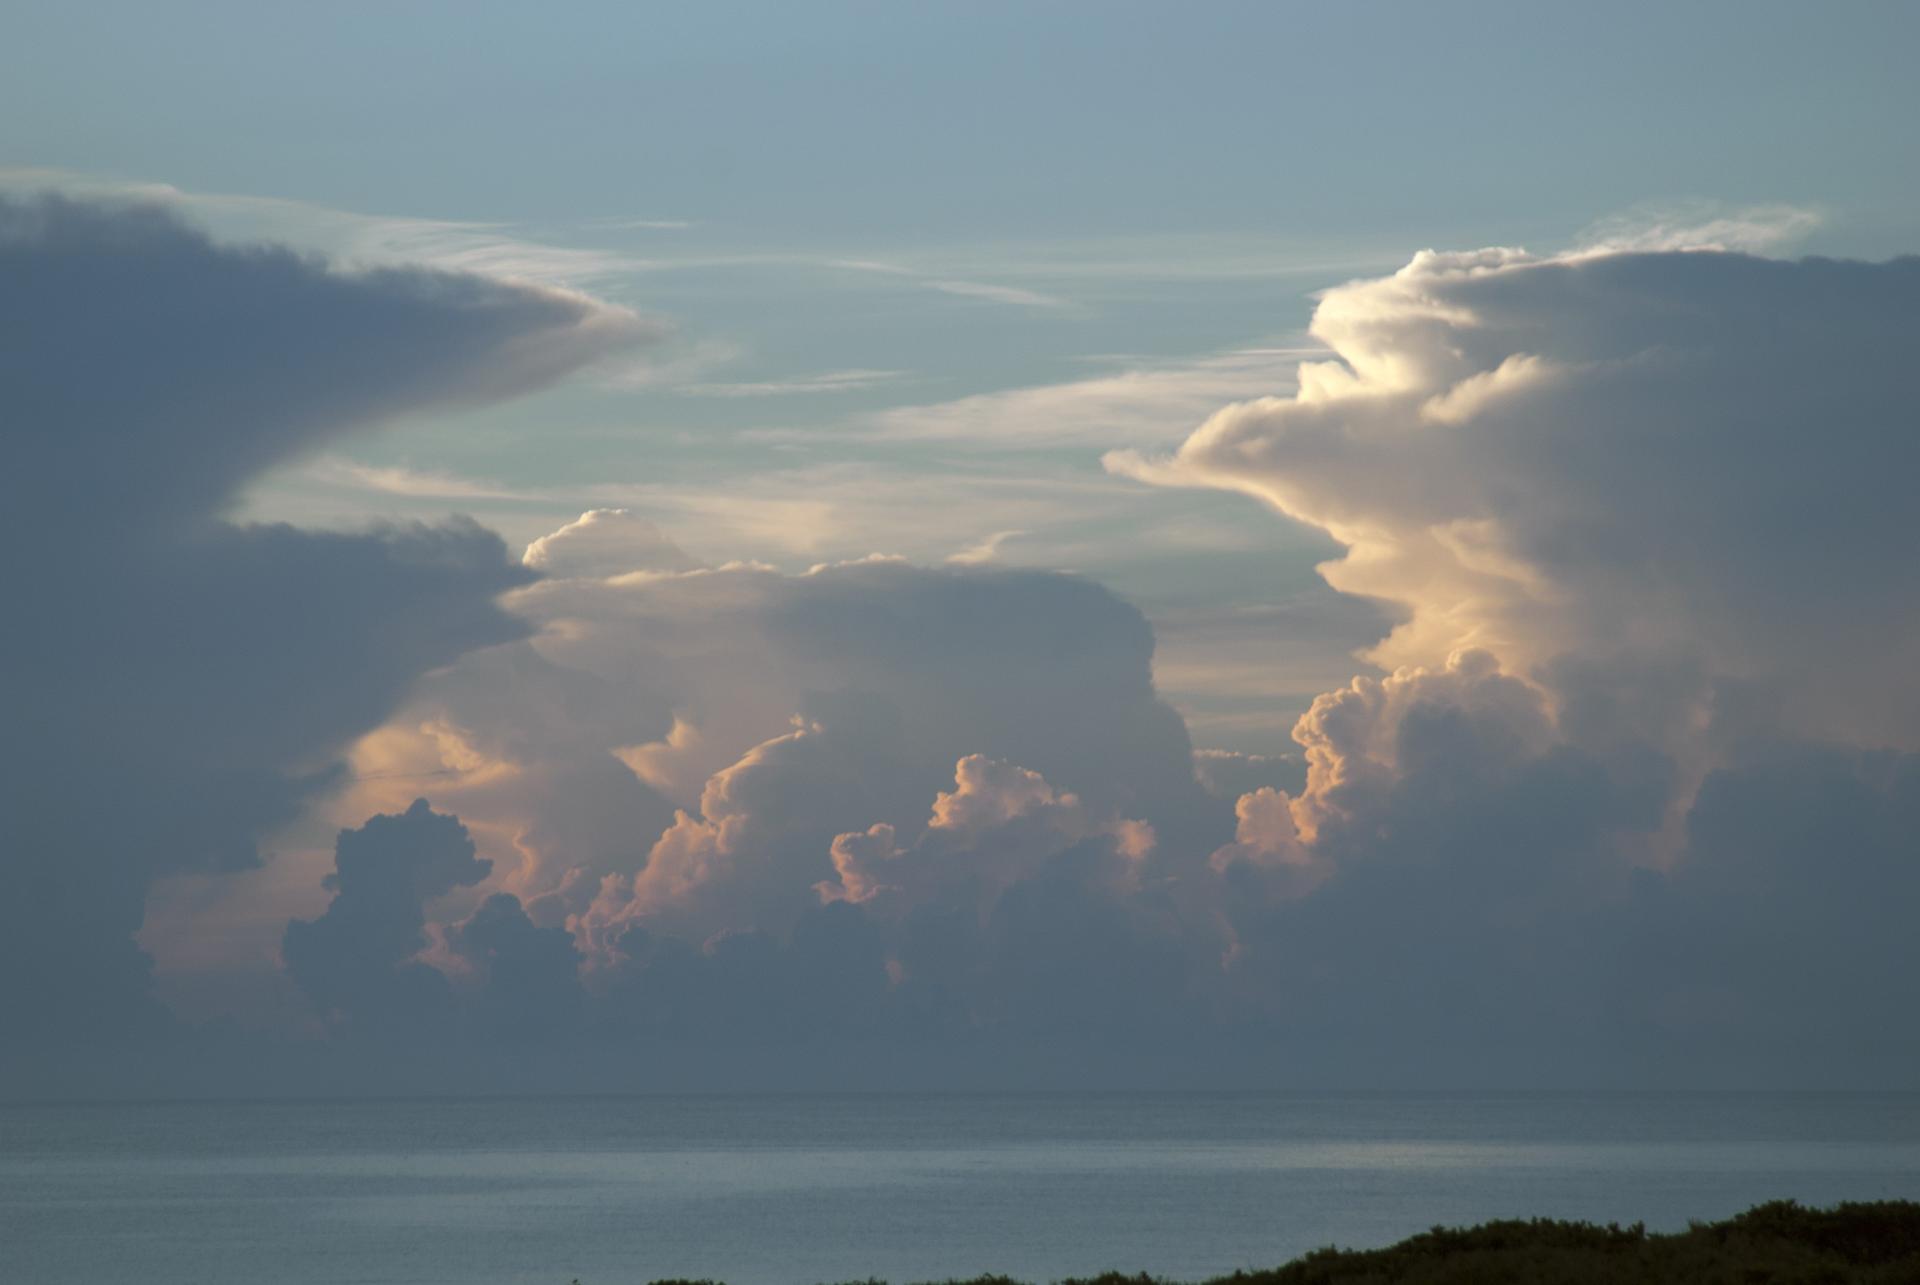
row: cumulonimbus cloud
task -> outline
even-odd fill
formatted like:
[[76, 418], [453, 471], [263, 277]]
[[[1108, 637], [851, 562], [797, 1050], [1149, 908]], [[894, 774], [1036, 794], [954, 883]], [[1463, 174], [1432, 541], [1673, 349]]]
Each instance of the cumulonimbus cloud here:
[[[1297, 393], [1221, 409], [1171, 456], [1113, 455], [1114, 470], [1155, 482], [1250, 491], [1344, 544], [1327, 579], [1400, 613], [1370, 672], [1318, 698], [1296, 726], [1299, 760], [1193, 755], [1184, 725], [1153, 689], [1151, 628], [1133, 607], [1079, 576], [874, 558], [789, 574], [761, 565], [702, 566], [636, 514], [599, 510], [537, 542], [520, 563], [472, 523], [344, 536], [220, 524], [217, 505], [252, 468], [409, 407], [503, 395], [593, 359], [626, 323], [575, 297], [427, 273], [343, 278], [310, 261], [217, 248], [166, 220], [49, 205], [14, 231], [50, 285], [21, 307], [93, 309], [38, 361], [114, 361], [159, 413], [51, 378], [28, 386], [39, 412], [15, 535], [68, 534], [27, 571], [33, 622], [4, 658], [47, 680], [7, 751], [28, 805], [8, 816], [7, 851], [36, 852], [5, 911], [4, 963], [70, 977], [59, 1005], [8, 988], [10, 1031], [102, 1023], [135, 1026], [143, 971], [127, 939], [156, 872], [244, 864], [257, 836], [328, 789], [348, 808], [331, 907], [294, 914], [282, 950], [294, 990], [340, 1048], [556, 1050], [556, 1084], [597, 1065], [628, 1088], [671, 1065], [700, 1082], [843, 1082], [845, 1072], [1025, 1067], [1076, 1081], [1299, 1082], [1901, 1082], [1920, 1062], [1915, 1033], [1884, 1018], [1912, 1005], [1916, 707], [1905, 654], [1920, 603], [1910, 575], [1915, 264], [1782, 263], [1733, 253], [1423, 254], [1398, 274], [1329, 291], [1314, 324], [1332, 359], [1301, 367]], [[150, 332], [135, 302], [166, 283], [201, 323], [297, 315], [203, 348]], [[329, 389], [280, 347], [299, 337], [358, 385]], [[234, 451], [202, 473], [141, 433]], [[210, 427], [197, 412], [228, 394], [221, 361], [264, 344]], [[384, 343], [421, 330], [421, 363], [394, 375]], [[70, 482], [92, 468], [107, 480], [95, 513]], [[314, 392], [290, 420], [272, 419], [277, 389]]]
[[[802, 892], [811, 885], [887, 966], [888, 989], [868, 994], [865, 1022], [905, 1022], [906, 996], [937, 996], [975, 1030], [1005, 1031], [1037, 1018], [1080, 1030], [1228, 1031], [1299, 1075], [1370, 1064], [1384, 1080], [1417, 1047], [1423, 1074], [1472, 1082], [1497, 1062], [1524, 1078], [1615, 1077], [1634, 1065], [1713, 1082], [1756, 1056], [1774, 1078], [1820, 1077], [1790, 1032], [1822, 1031], [1839, 1081], [1909, 1064], [1912, 1041], [1844, 1040], [1841, 1010], [1863, 1025], [1916, 960], [1880, 907], [1907, 887], [1896, 822], [1918, 799], [1909, 754], [1915, 730], [1900, 670], [1915, 599], [1882, 537], [1908, 530], [1910, 328], [1900, 324], [1919, 286], [1913, 264], [1780, 263], [1727, 253], [1587, 252], [1554, 260], [1490, 251], [1418, 257], [1402, 274], [1330, 292], [1314, 327], [1336, 358], [1301, 371], [1299, 395], [1228, 407], [1169, 459], [1112, 456], [1115, 469], [1154, 481], [1245, 489], [1330, 532], [1349, 549], [1326, 573], [1339, 589], [1391, 602], [1406, 620], [1373, 654], [1388, 670], [1321, 696], [1296, 727], [1306, 774], [1239, 794], [1233, 833], [1198, 851], [1158, 833], [1145, 861], [1118, 839], [1124, 791], [1091, 810], [1054, 773], [1103, 778], [1086, 746], [1046, 767], [969, 748], [929, 814], [908, 812], [906, 782], [866, 795], [847, 784], [883, 779], [885, 721], [803, 722], [718, 771], [637, 872], [603, 884], [578, 929], [635, 986], [667, 985], [660, 945], [690, 931], [708, 968], [754, 932], [772, 949], [810, 916]], [[837, 620], [832, 656], [911, 636], [900, 616], [917, 594], [954, 587], [896, 563], [834, 573], [875, 596], [840, 617], [825, 586], [809, 618]], [[979, 647], [968, 661], [1013, 687], [1048, 672], [1061, 717], [1087, 718], [1098, 702], [1033, 657]], [[1066, 986], [1023, 1008], [1042, 966], [1065, 976], [1095, 958], [1108, 984]], [[1760, 940], [1722, 917], [1735, 902], [1801, 957], [1764, 966]], [[912, 740], [967, 728], [965, 708], [914, 704]], [[958, 799], [993, 800], [989, 826], [957, 825]], [[1852, 923], [1850, 949], [1810, 957]], [[862, 807], [894, 813], [827, 832]], [[1742, 884], [1742, 847], [1764, 855]], [[1793, 800], [1787, 827], [1768, 790]]]
[[1920, 531], [1910, 485], [1920, 459], [1906, 370], [1920, 344], [1911, 321], [1920, 263], [1783, 262], [1727, 252], [1583, 253], [1551, 259], [1494, 249], [1467, 254], [1422, 253], [1396, 274], [1327, 291], [1312, 325], [1335, 359], [1301, 366], [1297, 396], [1241, 402], [1219, 411], [1169, 457], [1113, 452], [1109, 468], [1151, 482], [1241, 489], [1334, 536], [1348, 552], [1322, 569], [1336, 589], [1396, 604], [1407, 618], [1372, 654], [1382, 666], [1441, 665], [1454, 650], [1482, 647], [1522, 672], [1566, 659], [1698, 673], [1726, 704], [1746, 692], [1772, 706], [1765, 717], [1785, 730], [1913, 747], [1920, 742], [1920, 699], [1891, 640], [1920, 630], [1920, 591], [1902, 566]]
[[[1785, 1077], [1874, 1076], [1915, 1056], [1913, 1044], [1876, 1029], [1875, 1009], [1920, 960], [1877, 908], [1902, 896], [1912, 877], [1886, 824], [1920, 799], [1911, 782], [1920, 715], [1904, 641], [1920, 629], [1920, 589], [1900, 553], [1920, 538], [1911, 485], [1920, 456], [1908, 370], [1919, 349], [1920, 259], [1871, 264], [1597, 247], [1547, 259], [1511, 250], [1421, 254], [1395, 275], [1329, 290], [1312, 325], [1334, 359], [1301, 366], [1298, 393], [1225, 407], [1168, 457], [1113, 452], [1108, 468], [1152, 483], [1242, 490], [1330, 533], [1347, 551], [1321, 569], [1337, 589], [1391, 603], [1405, 619], [1370, 655], [1391, 673], [1321, 697], [1295, 729], [1309, 768], [1299, 791], [1261, 790], [1240, 800], [1241, 834], [1213, 859], [1228, 884], [1235, 992], [1314, 1049], [1337, 1030], [1349, 1056], [1420, 1044], [1471, 1065], [1457, 1033], [1563, 1077], [1637, 1050], [1672, 1075]], [[1746, 927], [1768, 923], [1777, 957]], [[1799, 1052], [1816, 1044], [1833, 1055], [1828, 1067]]]
[[427, 407], [473, 404], [524, 393], [651, 336], [651, 323], [576, 293], [414, 268], [349, 273], [282, 247], [219, 245], [158, 207], [51, 196], [0, 202], [0, 326], [10, 338], [0, 356], [10, 459], [0, 474], [0, 533], [16, 555], [0, 665], [10, 675], [0, 842], [11, 892], [0, 900], [0, 973], [58, 981], [0, 987], [9, 1070], [51, 1075], [62, 1042], [109, 1040], [163, 1020], [147, 999], [147, 960], [132, 942], [152, 880], [170, 871], [235, 869], [253, 862], [255, 841], [341, 779], [333, 756], [387, 716], [416, 676], [470, 648], [519, 636], [526, 626], [494, 605], [499, 593], [530, 578], [492, 534], [467, 521], [343, 534], [221, 520], [238, 487], [260, 471], [354, 429]]

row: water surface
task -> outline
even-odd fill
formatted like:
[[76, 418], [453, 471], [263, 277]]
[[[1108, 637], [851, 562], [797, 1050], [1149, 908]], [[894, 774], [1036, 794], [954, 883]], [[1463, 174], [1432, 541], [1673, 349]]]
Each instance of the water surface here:
[[305, 1285], [310, 1282], [613, 1283], [689, 1274], [751, 1285], [885, 1278], [898, 1282], [1000, 1271], [1037, 1282], [1112, 1268], [1192, 1278], [1275, 1263], [1324, 1244], [1375, 1246], [1436, 1224], [1542, 1214], [1675, 1227], [1783, 1196], [1810, 1202], [1920, 1196], [1920, 1096], [1808, 1096], [817, 1095], [0, 1106], [0, 1280], [97, 1285]]

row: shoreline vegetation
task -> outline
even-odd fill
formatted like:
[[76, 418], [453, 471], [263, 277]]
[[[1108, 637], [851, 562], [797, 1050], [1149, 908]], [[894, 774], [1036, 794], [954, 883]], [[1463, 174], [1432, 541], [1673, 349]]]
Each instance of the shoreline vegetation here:
[[[1719, 1222], [1694, 1222], [1684, 1232], [1649, 1233], [1642, 1224], [1619, 1226], [1542, 1219], [1495, 1221], [1468, 1228], [1437, 1228], [1378, 1250], [1322, 1249], [1272, 1269], [1238, 1271], [1197, 1285], [1673, 1285], [1920, 1285], [1920, 1201], [1894, 1200], [1809, 1208], [1792, 1201], [1769, 1202]], [[1153, 1276], [1112, 1273], [1063, 1281], [1057, 1285], [1174, 1285]], [[944, 1285], [1026, 1285], [1011, 1277], [987, 1275]], [[725, 1285], [714, 1281], [660, 1280], [651, 1285]], [[847, 1285], [886, 1285], [873, 1279]]]

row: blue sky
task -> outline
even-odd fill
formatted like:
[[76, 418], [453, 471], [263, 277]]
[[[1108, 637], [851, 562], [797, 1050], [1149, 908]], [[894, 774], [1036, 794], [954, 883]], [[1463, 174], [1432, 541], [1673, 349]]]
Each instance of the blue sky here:
[[[65, 498], [92, 513], [147, 487], [181, 539], [297, 545], [311, 594], [221, 545], [183, 600], [219, 582], [327, 623], [281, 643], [288, 663], [338, 664], [337, 719], [267, 750], [238, 700], [203, 733], [208, 772], [268, 772], [226, 837], [255, 858], [160, 857], [121, 888], [162, 997], [193, 1018], [239, 1014], [282, 1033], [342, 982], [324, 922], [335, 835], [431, 833], [460, 877], [401, 911], [422, 926], [379, 966], [479, 982], [460, 932], [568, 933], [584, 978], [619, 973], [618, 931], [787, 933], [808, 912], [945, 895], [874, 875], [969, 860], [1111, 860], [1137, 929], [1151, 890], [1198, 923], [1182, 949], [1288, 969], [1303, 896], [1334, 926], [1510, 878], [1486, 866], [1438, 891], [1413, 872], [1384, 909], [1346, 869], [1389, 869], [1418, 829], [1441, 854], [1540, 844], [1586, 897], [1597, 852], [1707, 905], [1714, 864], [1765, 808], [1695, 835], [1693, 809], [1753, 787], [1749, 746], [1910, 755], [1920, 740], [1892, 655], [1858, 641], [1902, 636], [1911, 600], [1883, 583], [1898, 512], [1907, 266], [1882, 262], [1920, 249], [1920, 8], [1907, 4], [148, 5], [10, 4], [0, 18], [0, 197], [69, 196], [0, 242], [53, 285], [15, 298], [51, 406], [98, 394], [101, 432], [183, 440]], [[139, 637], [143, 499], [44, 605], [59, 620], [82, 582], [127, 587], [102, 629]], [[124, 405], [154, 365], [125, 339], [177, 304], [183, 321], [156, 333], [179, 378]], [[211, 678], [120, 659], [159, 709]], [[236, 606], [202, 619], [204, 665], [248, 638]], [[1900, 815], [1902, 791], [1863, 767], [1859, 815]], [[1435, 777], [1433, 708], [1473, 782]], [[315, 257], [270, 268], [236, 248], [265, 242]], [[520, 551], [547, 536], [546, 581], [528, 587]], [[1855, 453], [1800, 451], [1828, 421]], [[198, 280], [233, 312], [193, 312]], [[1528, 809], [1560, 799], [1565, 834]], [[1857, 398], [1813, 397], [1835, 371]], [[1725, 998], [1700, 980], [1674, 1006]]]

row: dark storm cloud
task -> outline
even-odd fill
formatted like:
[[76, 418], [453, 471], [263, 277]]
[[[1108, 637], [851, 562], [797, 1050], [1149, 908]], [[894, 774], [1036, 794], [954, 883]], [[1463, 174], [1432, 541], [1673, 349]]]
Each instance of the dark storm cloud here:
[[14, 531], [113, 541], [128, 532], [169, 533], [212, 516], [238, 485], [276, 463], [353, 427], [428, 405], [477, 403], [525, 392], [651, 333], [647, 322], [577, 296], [440, 271], [393, 269], [347, 274], [285, 248], [218, 246], [159, 208], [101, 204], [52, 196], [33, 201], [0, 200], [0, 254], [8, 286], [0, 373], [8, 392], [10, 476], [6, 521]]
[[453, 926], [448, 933], [450, 949], [472, 969], [473, 1017], [483, 1033], [495, 1037], [548, 1039], [571, 1031], [579, 1020], [583, 998], [577, 977], [581, 958], [571, 935], [563, 927], [535, 925], [517, 897], [502, 892], [486, 899], [471, 917]]
[[[444, 974], [411, 958], [426, 947], [424, 903], [457, 887], [477, 883], [489, 873], [491, 862], [476, 858], [474, 843], [456, 817], [433, 812], [422, 798], [402, 814], [374, 816], [359, 828], [338, 835], [334, 872], [324, 881], [335, 897], [319, 919], [289, 923], [282, 950], [286, 970], [325, 1019], [342, 1025], [412, 1027], [445, 1015], [451, 994]], [[497, 908], [486, 908], [467, 945], [476, 953], [487, 953], [511, 937], [511, 921]]]
[[8, 673], [8, 717], [0, 735], [7, 799], [0, 837], [10, 893], [0, 904], [0, 1012], [11, 1069], [31, 1078], [60, 1042], [109, 1040], [160, 1018], [146, 999], [146, 959], [131, 943], [153, 878], [188, 869], [227, 870], [253, 863], [255, 841], [338, 777], [329, 762], [346, 741], [379, 723], [418, 674], [471, 648], [520, 636], [525, 626], [492, 605], [498, 593], [529, 578], [491, 534], [465, 521], [343, 534], [225, 523], [219, 515], [247, 479], [342, 432], [428, 406], [479, 402], [530, 390], [649, 333], [640, 320], [581, 297], [434, 271], [343, 272], [281, 248], [219, 246], [157, 209], [55, 198], [0, 202], [0, 388], [5, 388], [6, 464], [0, 471], [0, 530], [13, 554], [0, 666]]
[[1910, 1020], [1920, 980], [1920, 935], [1913, 931], [1912, 909], [1920, 903], [1920, 755], [1800, 745], [1756, 749], [1707, 778], [1687, 819], [1687, 856], [1664, 884], [1649, 887], [1635, 975], [1667, 982], [1648, 1020], [1663, 1041], [1738, 1075], [1773, 1066], [1815, 1082], [1839, 1063], [1858, 1079], [1908, 1081], [1920, 1056], [1920, 1027]]
[[444, 927], [441, 968], [418, 958], [434, 945], [427, 933], [426, 906], [439, 896], [481, 882], [492, 870], [457, 817], [433, 811], [423, 798], [402, 813], [377, 815], [337, 836], [335, 870], [324, 881], [334, 898], [319, 918], [289, 922], [281, 951], [285, 970], [324, 1021], [346, 1037], [406, 1046], [465, 1034], [484, 1041], [546, 1039], [575, 1032], [585, 997], [577, 977], [581, 957], [566, 929], [535, 925], [516, 896], [500, 892], [487, 897], [469, 917]]

